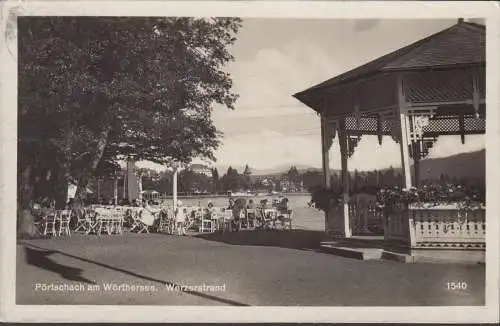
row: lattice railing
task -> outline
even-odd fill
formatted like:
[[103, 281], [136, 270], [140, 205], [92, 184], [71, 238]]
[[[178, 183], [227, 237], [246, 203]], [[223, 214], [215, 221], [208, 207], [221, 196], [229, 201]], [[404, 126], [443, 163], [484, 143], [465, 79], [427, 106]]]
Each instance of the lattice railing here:
[[452, 249], [462, 250], [465, 249], [484, 249], [486, 246], [486, 235], [485, 209], [478, 209], [465, 211], [458, 208], [448, 206], [444, 207], [436, 206], [437, 207], [424, 208], [395, 209], [385, 213], [385, 239], [388, 241], [399, 241], [408, 244], [409, 247], [417, 249], [421, 248]]
[[411, 218], [413, 219], [413, 225], [415, 237], [415, 243], [414, 247], [429, 248], [477, 249], [486, 248], [485, 238], [486, 226], [485, 219], [485, 210], [481, 209], [468, 211], [461, 211], [457, 209], [444, 208], [434, 208], [432, 209], [410, 209]]

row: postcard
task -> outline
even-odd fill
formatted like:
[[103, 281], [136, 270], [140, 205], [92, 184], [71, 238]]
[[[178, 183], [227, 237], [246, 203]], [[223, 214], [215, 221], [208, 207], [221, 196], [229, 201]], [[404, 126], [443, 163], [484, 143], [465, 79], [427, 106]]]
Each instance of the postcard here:
[[486, 2], [181, 1], [29, 1], [2, 1], [1, 120], [1, 319], [8, 321], [33, 322], [133, 322], [498, 322], [499, 154], [499, 82], [500, 18], [498, 4]]

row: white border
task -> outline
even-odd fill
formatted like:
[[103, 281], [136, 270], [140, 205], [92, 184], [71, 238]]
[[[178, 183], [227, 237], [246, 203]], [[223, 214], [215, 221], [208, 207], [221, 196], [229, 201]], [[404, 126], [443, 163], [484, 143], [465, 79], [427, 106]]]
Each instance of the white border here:
[[[498, 322], [499, 292], [498, 268], [499, 264], [499, 203], [498, 196], [500, 192], [499, 163], [500, 108], [499, 93], [500, 15], [498, 3], [482, 1], [466, 2], [339, 2], [239, 1], [199, 2], [121, 1], [27, 1], [22, 4], [27, 15], [84, 15], [133, 16], [217, 16], [307, 18], [486, 18], [487, 28], [487, 103], [488, 111], [486, 148], [487, 198], [487, 244], [486, 307], [275, 307], [232, 307], [124, 306], [15, 306], [16, 242], [15, 236], [16, 218], [16, 187], [17, 81], [17, 65], [3, 45], [1, 49], [1, 103], [0, 118], [1, 134], [0, 151], [1, 183], [0, 206], [2, 210], [1, 219], [1, 274], [0, 319], [22, 322], [38, 321], [53, 322], [73, 321], [86, 322], [98, 321], [183, 322], [341, 322], [433, 322], [453, 323]], [[16, 5], [16, 0], [5, 5]]]

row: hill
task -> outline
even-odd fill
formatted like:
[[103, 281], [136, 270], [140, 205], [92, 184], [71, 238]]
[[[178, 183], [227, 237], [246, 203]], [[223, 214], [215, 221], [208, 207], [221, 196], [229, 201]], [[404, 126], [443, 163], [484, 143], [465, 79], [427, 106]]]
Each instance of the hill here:
[[[459, 154], [447, 157], [436, 158], [421, 160], [420, 166], [421, 179], [433, 179], [438, 178], [443, 174], [453, 177], [461, 178], [466, 176], [477, 179], [485, 179], [485, 149], [478, 151]], [[252, 176], [277, 176], [288, 172], [290, 165], [282, 165], [269, 169], [252, 169]], [[301, 174], [308, 171], [318, 172], [322, 172], [322, 169], [300, 164], [295, 165]], [[221, 175], [226, 172], [228, 166], [217, 166]], [[240, 173], [244, 170], [244, 166], [234, 166]], [[402, 169], [398, 166], [393, 168], [395, 173], [400, 173]], [[331, 172], [340, 173], [340, 170], [333, 170], [332, 168]]]

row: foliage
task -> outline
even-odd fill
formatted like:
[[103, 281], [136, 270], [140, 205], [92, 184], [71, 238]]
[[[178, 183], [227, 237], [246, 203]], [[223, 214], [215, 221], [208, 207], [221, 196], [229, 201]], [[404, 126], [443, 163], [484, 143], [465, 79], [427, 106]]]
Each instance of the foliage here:
[[325, 212], [327, 212], [331, 209], [339, 207], [343, 204], [343, 196], [342, 192], [338, 189], [329, 189], [322, 186], [318, 186], [313, 188], [311, 192], [311, 200], [310, 204], [314, 207]]
[[220, 186], [219, 174], [217, 168], [213, 168], [211, 171], [212, 177], [212, 181], [214, 192], [217, 193], [219, 192]]
[[434, 184], [424, 185], [418, 188], [413, 187], [410, 189], [402, 189], [398, 187], [384, 188], [379, 191], [377, 195], [377, 201], [381, 207], [389, 208], [397, 207], [401, 205], [405, 206], [409, 205], [430, 207], [434, 206], [455, 204], [462, 208], [470, 208], [483, 206], [485, 202], [485, 193], [484, 188], [470, 185], [448, 184]]
[[231, 92], [232, 82], [229, 74], [223, 71], [225, 64], [234, 59], [227, 49], [236, 40], [235, 36], [240, 26], [240, 20], [235, 18], [197, 19], [189, 18], [81, 17], [19, 17], [19, 133], [20, 171], [33, 166], [36, 180], [50, 172], [52, 182], [61, 183], [70, 176], [79, 180], [89, 173], [98, 174], [100, 161], [107, 162], [106, 166], [113, 166], [117, 160], [130, 156], [159, 163], [167, 163], [171, 160], [187, 162], [194, 156], [213, 158], [213, 150], [218, 147], [220, 135], [211, 120], [211, 111], [216, 104], [233, 109], [237, 95]]
[[300, 175], [298, 169], [295, 167], [297, 166], [292, 165], [286, 175], [287, 175], [288, 179], [293, 182], [298, 182], [300, 178]]
[[118, 168], [117, 161], [131, 158], [165, 164], [174, 161], [187, 163], [195, 156], [214, 160], [213, 151], [218, 147], [221, 134], [214, 126], [211, 113], [216, 105], [233, 109], [237, 96], [232, 91], [232, 78], [224, 69], [227, 63], [234, 60], [228, 49], [235, 41], [241, 22], [239, 18], [201, 18], [85, 17], [55, 16], [39, 17], [24, 16], [18, 18], [18, 156], [18, 190], [19, 206], [27, 209], [31, 202], [44, 198], [55, 199], [58, 209], [65, 206], [68, 180], [78, 180], [77, 198], [83, 193], [92, 176], [113, 174]]
[[222, 184], [224, 191], [229, 191], [227, 190], [235, 191], [239, 191], [242, 186], [243, 182], [242, 177], [238, 172], [235, 168], [234, 170], [230, 165], [226, 173], [221, 179]]

